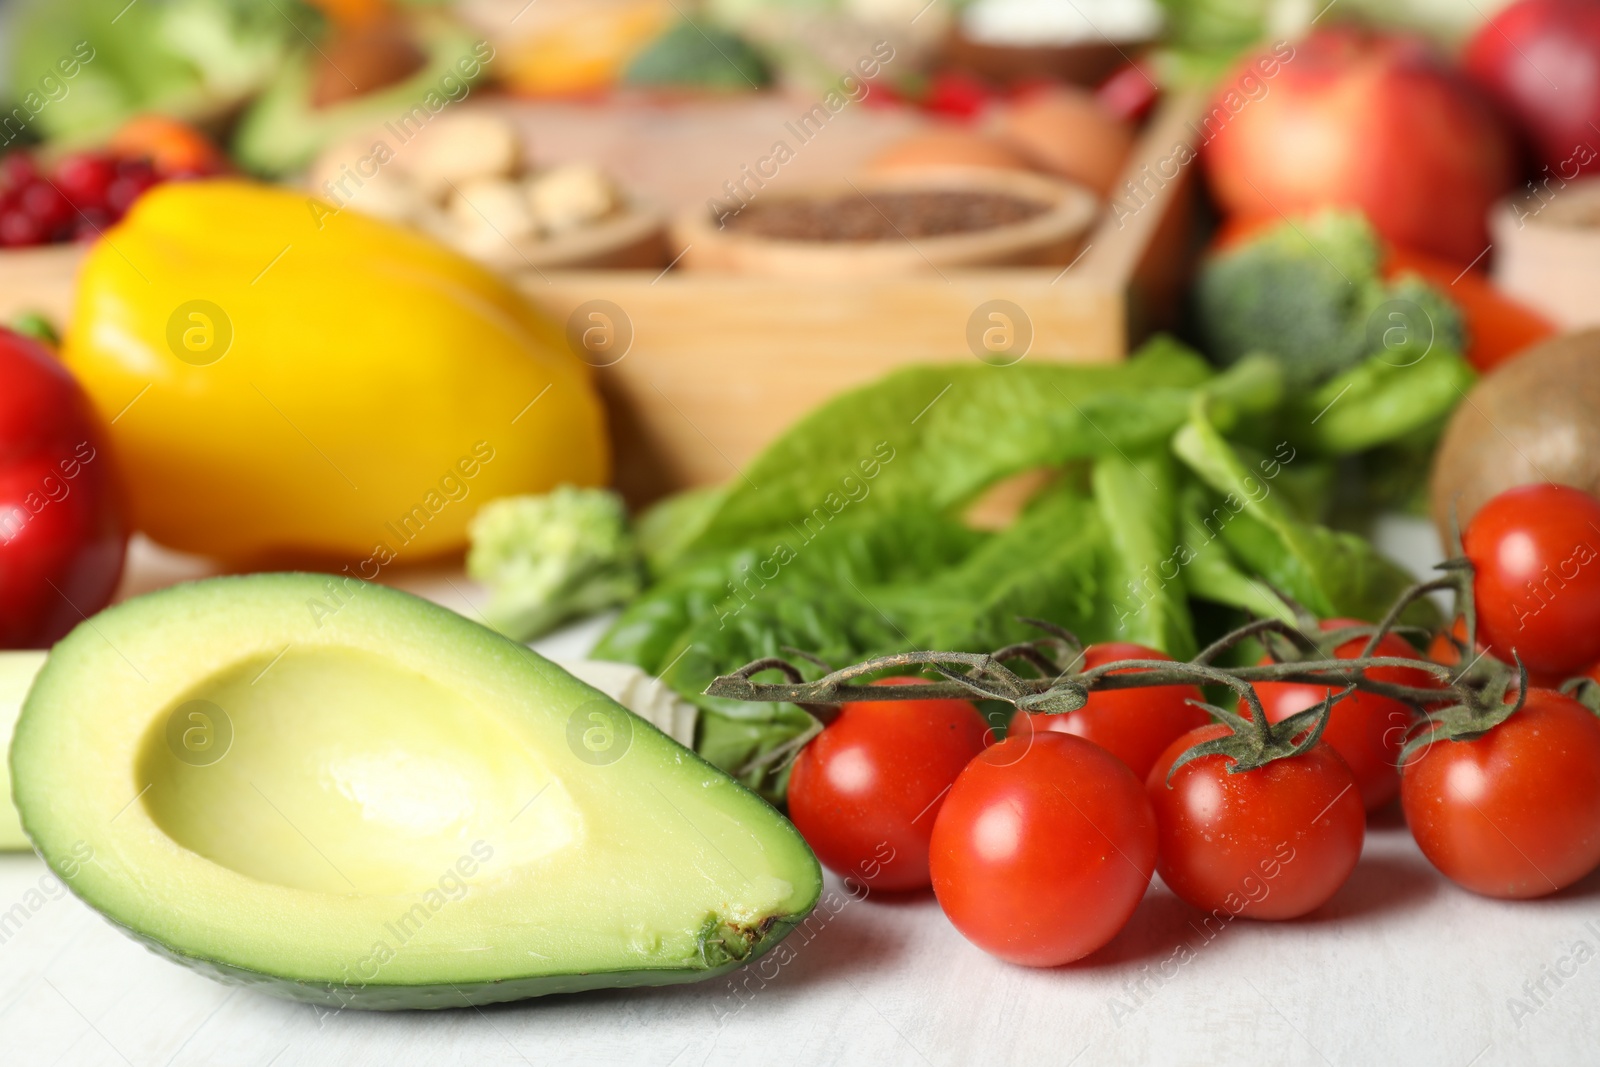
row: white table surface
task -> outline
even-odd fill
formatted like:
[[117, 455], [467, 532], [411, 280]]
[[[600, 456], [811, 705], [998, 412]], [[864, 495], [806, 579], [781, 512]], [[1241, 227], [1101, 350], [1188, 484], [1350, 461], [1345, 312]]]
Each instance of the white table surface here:
[[[20, 903], [27, 917], [0, 935], [0, 1065], [252, 1065], [487, 1065], [618, 1064], [659, 1067], [711, 1064], [1334, 1064], [1476, 1065], [1600, 1063], [1600, 875], [1541, 902], [1505, 903], [1473, 897], [1438, 876], [1416, 850], [1396, 813], [1372, 823], [1361, 865], [1335, 899], [1309, 919], [1275, 924], [1236, 921], [1206, 941], [1197, 913], [1156, 883], [1124, 932], [1091, 960], [1046, 972], [1012, 967], [969, 946], [943, 918], [933, 898], [849, 900], [831, 874], [824, 899], [838, 909], [808, 942], [795, 935], [788, 963], [693, 986], [587, 994], [441, 1013], [333, 1013], [220, 985], [160, 959], [116, 931], [83, 904], [61, 892], [37, 857], [0, 855], [0, 915]], [[1437, 558], [1437, 542], [1422, 524], [1387, 523], [1379, 542], [1415, 567]], [[443, 572], [408, 576], [400, 583], [468, 612], [480, 591]], [[142, 553], [130, 590], [185, 576], [186, 564]], [[599, 629], [592, 623], [559, 636], [549, 647], [556, 655], [580, 654]]]

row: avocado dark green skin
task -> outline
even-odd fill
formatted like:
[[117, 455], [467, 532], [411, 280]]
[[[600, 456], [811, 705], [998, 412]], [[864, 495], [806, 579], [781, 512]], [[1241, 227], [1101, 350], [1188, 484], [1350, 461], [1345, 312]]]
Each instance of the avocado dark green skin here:
[[678, 969], [655, 969], [550, 975], [477, 983], [411, 984], [302, 982], [271, 975], [212, 960], [186, 955], [123, 924], [113, 922], [121, 931], [158, 955], [216, 981], [291, 1000], [334, 1008], [377, 1011], [432, 1010], [490, 1005], [550, 995], [603, 989], [678, 985], [704, 981], [730, 972], [764, 955], [782, 941], [813, 911], [816, 901], [801, 914], [765, 921], [759, 930], [743, 931], [749, 946], [740, 958], [729, 953], [720, 940], [702, 941], [702, 959]]
[[[322, 149], [343, 137], [401, 121], [408, 114], [432, 115], [449, 109], [467, 97], [470, 84], [483, 74], [484, 64], [493, 58], [492, 48], [485, 55], [467, 35], [453, 28], [430, 28], [417, 43], [427, 52], [427, 63], [405, 81], [319, 109], [311, 103], [313, 51], [292, 58], [277, 80], [242, 117], [230, 153], [243, 168], [264, 178], [282, 177], [310, 164]], [[411, 125], [384, 136], [393, 152], [422, 124], [414, 117]], [[467, 77], [457, 65], [460, 61], [479, 73]], [[429, 104], [430, 97], [440, 105], [437, 113]]]

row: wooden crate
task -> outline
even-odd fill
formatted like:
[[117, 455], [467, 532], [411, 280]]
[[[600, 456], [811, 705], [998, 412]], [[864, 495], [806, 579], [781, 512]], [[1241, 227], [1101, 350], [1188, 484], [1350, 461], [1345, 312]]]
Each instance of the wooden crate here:
[[[968, 334], [975, 310], [988, 301], [1005, 300], [1021, 308], [1032, 335], [1025, 359], [1115, 361], [1152, 329], [1172, 323], [1192, 257], [1193, 165], [1181, 167], [1170, 181], [1148, 180], [1193, 141], [1189, 121], [1198, 110], [1198, 98], [1174, 97], [1145, 128], [1123, 177], [1143, 186], [1142, 203], [1121, 195], [1124, 210], [1104, 213], [1070, 266], [970, 269], [862, 282], [772, 279], [657, 270], [525, 271], [515, 279], [530, 299], [562, 323], [593, 300], [620, 308], [632, 340], [621, 359], [597, 369], [596, 378], [611, 410], [618, 487], [636, 505], [677, 489], [729, 479], [787, 424], [833, 394], [908, 363], [976, 359]], [[590, 112], [568, 107], [558, 113], [518, 113], [554, 158], [595, 157], [637, 186], [676, 152], [714, 156], [710, 149], [682, 147], [693, 129], [713, 128], [724, 144], [743, 145], [773, 117], [768, 113], [735, 130], [737, 117], [675, 128], [649, 112], [607, 127]], [[32, 309], [64, 321], [71, 305], [71, 280], [82, 250], [64, 247], [6, 254], [0, 276], [0, 317]], [[827, 132], [835, 139], [797, 163], [797, 180], [808, 181], [857, 163], [880, 144], [891, 117]], [[730, 147], [723, 159], [701, 160], [699, 181], [683, 180], [664, 198], [667, 207], [682, 206], [707, 187], [703, 175], [731, 166], [739, 150]]]
[[729, 276], [670, 271], [524, 272], [518, 280], [527, 296], [564, 323], [583, 305], [604, 300], [622, 311], [633, 339], [624, 356], [596, 373], [613, 415], [618, 487], [637, 505], [679, 488], [716, 483], [731, 477], [787, 424], [835, 393], [909, 363], [975, 359], [968, 330], [976, 309], [998, 299], [1020, 307], [1032, 328], [1028, 359], [1103, 361], [1118, 359], [1151, 330], [1173, 323], [1191, 262], [1194, 167], [1186, 166], [1162, 184], [1145, 179], [1162, 164], [1170, 174], [1179, 144], [1193, 144], [1189, 122], [1198, 104], [1184, 96], [1168, 103], [1144, 131], [1123, 177], [1146, 187], [1143, 204], [1121, 197], [1129, 211], [1106, 211], [1069, 267], [974, 269], [875, 280], [821, 281]]

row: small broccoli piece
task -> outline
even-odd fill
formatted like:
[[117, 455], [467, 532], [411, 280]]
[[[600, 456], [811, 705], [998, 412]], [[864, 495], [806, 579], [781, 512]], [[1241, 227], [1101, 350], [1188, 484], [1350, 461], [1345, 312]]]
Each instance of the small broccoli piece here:
[[1291, 386], [1303, 386], [1324, 380], [1385, 349], [1438, 346], [1459, 353], [1465, 344], [1460, 310], [1437, 290], [1414, 275], [1388, 281], [1381, 276], [1382, 252], [1376, 233], [1360, 213], [1329, 211], [1274, 227], [1236, 247], [1211, 257], [1202, 267], [1196, 288], [1197, 322], [1204, 347], [1214, 360], [1228, 365], [1253, 352], [1266, 352], [1281, 361]]
[[637, 87], [694, 89], [741, 92], [770, 85], [773, 79], [772, 69], [761, 53], [735, 33], [685, 18], [648, 46], [632, 60], [623, 73], [623, 84]]
[[625, 602], [638, 594], [642, 587], [642, 565], [620, 496], [608, 490], [561, 486], [546, 495], [502, 498], [488, 503], [476, 515], [470, 527], [471, 546], [467, 558], [467, 573], [488, 588], [492, 595], [484, 615], [493, 628], [521, 642], [542, 635], [562, 622]]

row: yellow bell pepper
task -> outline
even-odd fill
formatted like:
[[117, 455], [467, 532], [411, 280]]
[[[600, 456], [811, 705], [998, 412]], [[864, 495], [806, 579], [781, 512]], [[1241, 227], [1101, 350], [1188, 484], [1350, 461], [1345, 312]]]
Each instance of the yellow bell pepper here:
[[239, 563], [315, 559], [353, 562], [350, 573], [369, 578], [395, 559], [407, 562], [459, 550], [476, 507], [494, 497], [605, 483], [610, 473], [603, 413], [587, 366], [566, 348], [560, 329], [537, 314], [505, 281], [441, 245], [401, 228], [276, 187], [230, 180], [168, 184], [149, 192], [86, 255], [62, 355], [108, 423], [137, 527], [167, 546]]

